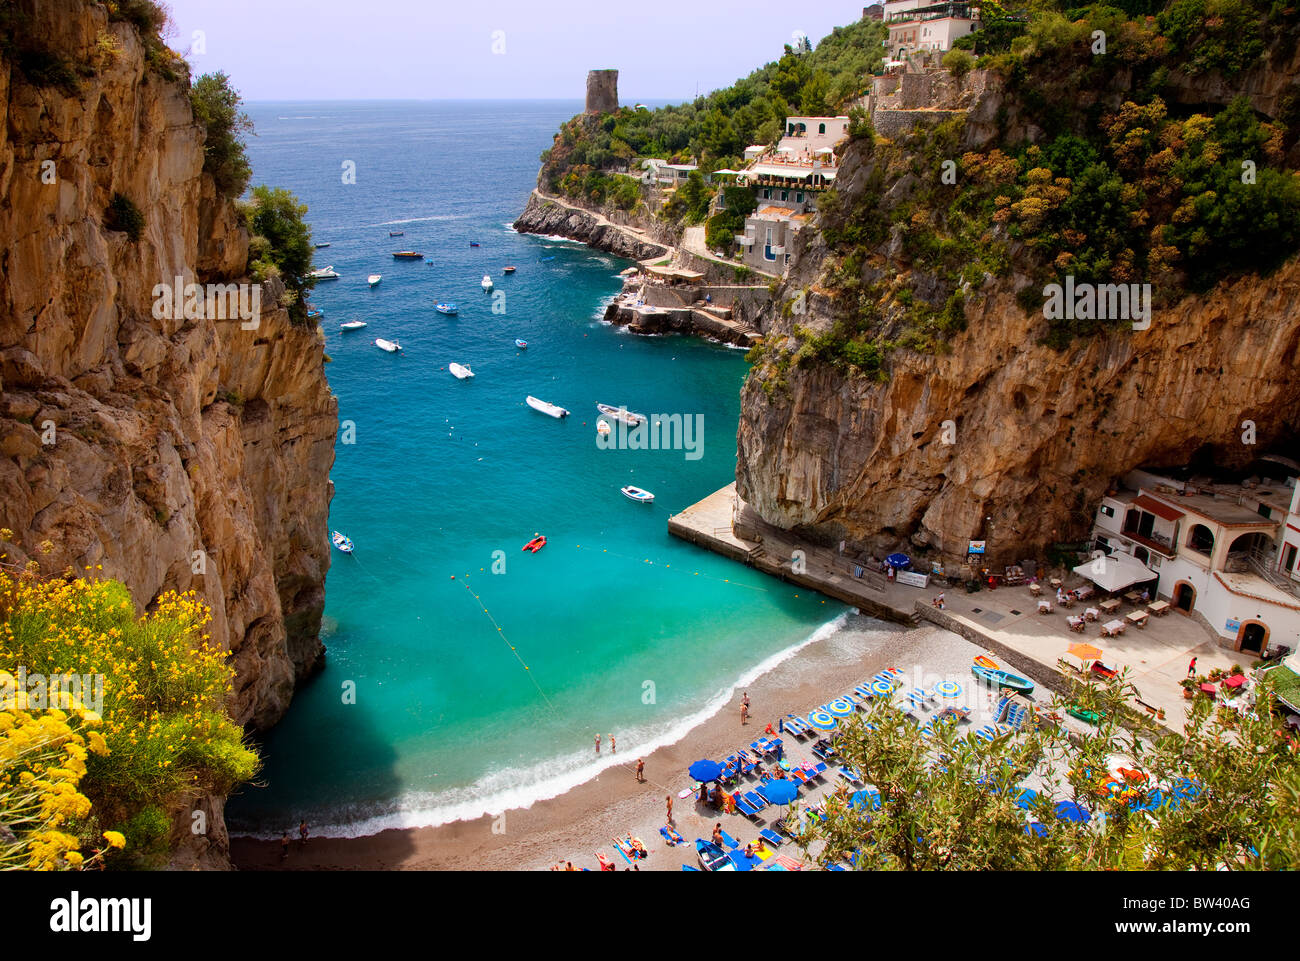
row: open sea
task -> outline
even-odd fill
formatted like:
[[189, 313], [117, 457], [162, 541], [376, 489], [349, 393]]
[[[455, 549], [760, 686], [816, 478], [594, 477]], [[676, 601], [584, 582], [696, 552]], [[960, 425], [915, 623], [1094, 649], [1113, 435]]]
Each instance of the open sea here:
[[[844, 608], [668, 536], [666, 518], [733, 480], [744, 352], [688, 337], [633, 337], [599, 320], [628, 263], [572, 242], [517, 234], [510, 229], [536, 180], [539, 158], [561, 122], [583, 109], [577, 101], [264, 103], [250, 105], [254, 182], [289, 188], [308, 206], [318, 266], [333, 265], [342, 279], [319, 283], [311, 298], [326, 333], [329, 377], [341, 418], [330, 525], [355, 541], [355, 555], [335, 553], [327, 584], [324, 672], [297, 694], [287, 717], [264, 739], [262, 787], [245, 787], [226, 808], [232, 832], [273, 838], [305, 817], [314, 835], [359, 836], [394, 827], [434, 825], [555, 796], [613, 765], [675, 740], [730, 700], [733, 689], [834, 627]], [[702, 457], [689, 460], [683, 450], [601, 450], [594, 431], [598, 401], [649, 414], [703, 415]], [[528, 393], [571, 410], [560, 422], [524, 406]], [[654, 492], [653, 505], [634, 504], [619, 493], [629, 483]], [[618, 757], [592, 751], [595, 733], [618, 737]], [[460, 382], [446, 370], [451, 361], [471, 366], [476, 377]], [[392, 356], [373, 345], [376, 337], [399, 340], [405, 352]], [[536, 531], [550, 540], [537, 554], [520, 551]], [[479, 285], [485, 273], [505, 296], [494, 301]], [[432, 310], [443, 299], [460, 305], [453, 319]], [[391, 252], [423, 251], [424, 261], [395, 261]], [[341, 334], [339, 324], [366, 321], [364, 330]]]

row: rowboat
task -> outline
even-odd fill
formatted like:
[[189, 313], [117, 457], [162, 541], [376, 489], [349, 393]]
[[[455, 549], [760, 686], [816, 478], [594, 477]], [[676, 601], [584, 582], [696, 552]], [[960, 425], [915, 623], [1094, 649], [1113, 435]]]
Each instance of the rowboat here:
[[331, 536], [331, 541], [334, 547], [344, 553], [350, 554], [354, 551], [354, 546], [352, 541], [340, 532], [336, 531], [332, 531]]
[[546, 545], [548, 539], [543, 535], [535, 535], [533, 539], [526, 543], [521, 550], [536, 553]]
[[383, 350], [391, 353], [400, 352], [402, 349], [399, 343], [395, 341], [391, 341], [383, 339], [375, 339], [374, 344]]
[[600, 413], [620, 421], [630, 426], [635, 427], [639, 425], [645, 421], [645, 416], [630, 412], [625, 408], [616, 408], [612, 406], [604, 404], [597, 404], [596, 407]]
[[734, 871], [735, 865], [720, 846], [710, 841], [696, 838], [695, 845], [698, 859], [703, 869], [712, 872], [729, 870]]
[[516, 266], [507, 266], [503, 268], [503, 273], [508, 274], [514, 273], [516, 270]]
[[318, 308], [309, 310], [306, 317], [310, 320], [320, 319], [324, 314], [324, 310]]
[[1097, 725], [1105, 717], [1105, 713], [1081, 707], [1077, 705], [1071, 705], [1066, 708], [1067, 713], [1090, 724]]
[[373, 274], [368, 276], [367, 281], [369, 286], [373, 287], [379, 284], [382, 279], [382, 275], [378, 274]]
[[653, 493], [631, 485], [620, 488], [622, 493], [631, 500], [642, 503], [652, 503], [654, 499]]
[[599, 435], [606, 435], [610, 434], [612, 429], [609, 423], [604, 420], [598, 420], [596, 428]]
[[490, 275], [485, 274], [482, 279], [481, 284], [482, 288], [486, 291], [491, 291], [494, 285]]
[[393, 258], [396, 259], [422, 260], [424, 256], [422, 253], [413, 251], [399, 251], [392, 254]]
[[528, 343], [521, 339], [516, 339], [515, 342], [516, 347], [520, 349], [527, 349]]
[[331, 246], [331, 242], [315, 243], [314, 245], [315, 249], [322, 249], [327, 248]]
[[541, 400], [530, 395], [526, 397], [527, 405], [536, 410], [554, 418], [561, 419], [568, 416], [570, 412], [566, 409], [550, 403]]
[[309, 277], [319, 280], [330, 280], [339, 279], [340, 275], [335, 271], [332, 265], [330, 265], [310, 272]]
[[404, 236], [404, 231], [390, 231], [389, 234], [390, 237], [395, 237]]
[[475, 376], [471, 369], [467, 366], [456, 363], [449, 363], [448, 370], [456, 377], [461, 380], [472, 378]]
[[435, 310], [440, 313], [453, 316], [458, 314], [458, 308], [455, 303], [445, 302], [435, 304]]
[[976, 678], [998, 688], [1008, 688], [1026, 694], [1031, 693], [1034, 687], [1034, 682], [1024, 677], [1002, 670], [992, 670], [981, 666], [977, 664], [973, 664], [971, 669]]
[[339, 328], [343, 331], [349, 331], [358, 330], [367, 327], [367, 322], [356, 320], [341, 323]]
[[975, 664], [977, 664], [990, 670], [1000, 670], [999, 665], [990, 658], [983, 655], [978, 655], [973, 659]]

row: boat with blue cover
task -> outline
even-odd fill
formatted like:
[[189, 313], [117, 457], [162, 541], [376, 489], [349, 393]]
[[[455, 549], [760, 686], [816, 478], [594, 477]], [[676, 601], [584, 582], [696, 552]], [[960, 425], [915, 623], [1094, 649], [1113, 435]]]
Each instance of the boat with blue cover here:
[[1022, 676], [1000, 669], [994, 669], [973, 663], [971, 669], [975, 677], [990, 685], [1002, 688], [1009, 688], [1021, 693], [1028, 694], [1034, 689], [1034, 682]]

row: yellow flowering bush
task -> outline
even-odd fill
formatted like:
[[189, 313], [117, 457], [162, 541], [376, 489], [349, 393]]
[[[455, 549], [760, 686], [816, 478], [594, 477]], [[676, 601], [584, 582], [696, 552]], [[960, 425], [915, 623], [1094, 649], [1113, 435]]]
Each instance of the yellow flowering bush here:
[[[208, 791], [221, 794], [254, 775], [260, 762], [224, 709], [234, 676], [222, 650], [203, 632], [212, 615], [194, 592], [162, 594], [153, 611], [137, 619], [129, 590], [118, 581], [84, 578], [46, 581], [0, 570], [0, 682], [0, 715], [0, 867], [15, 866], [20, 854], [7, 854], [5, 824], [26, 852], [23, 863], [29, 866], [78, 866], [83, 839], [109, 850], [125, 846], [130, 854], [133, 824], [157, 820], [155, 812], [180, 798]], [[64, 690], [39, 699], [19, 683], [21, 676], [57, 677], [71, 674], [103, 685], [84, 691], [79, 705]], [[13, 828], [18, 813], [25, 819], [22, 833]], [[101, 836], [95, 828], [119, 828]]]

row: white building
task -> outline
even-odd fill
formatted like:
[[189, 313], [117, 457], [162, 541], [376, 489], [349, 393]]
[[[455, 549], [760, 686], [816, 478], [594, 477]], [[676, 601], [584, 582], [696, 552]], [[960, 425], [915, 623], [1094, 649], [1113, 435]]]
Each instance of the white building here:
[[1136, 470], [1123, 479], [1125, 489], [1102, 499], [1092, 533], [1094, 548], [1131, 555], [1159, 576], [1157, 592], [1180, 611], [1202, 615], [1225, 647], [1257, 656], [1271, 643], [1300, 650], [1300, 496], [1294, 475], [1285, 481], [1254, 480], [1238, 484], [1188, 483]]
[[955, 41], [976, 31], [979, 26], [979, 5], [966, 2], [944, 2], [936, 3], [931, 0], [891, 0], [885, 4], [884, 19], [889, 28], [888, 49], [892, 57], [902, 60], [907, 54], [922, 50], [950, 51]]

